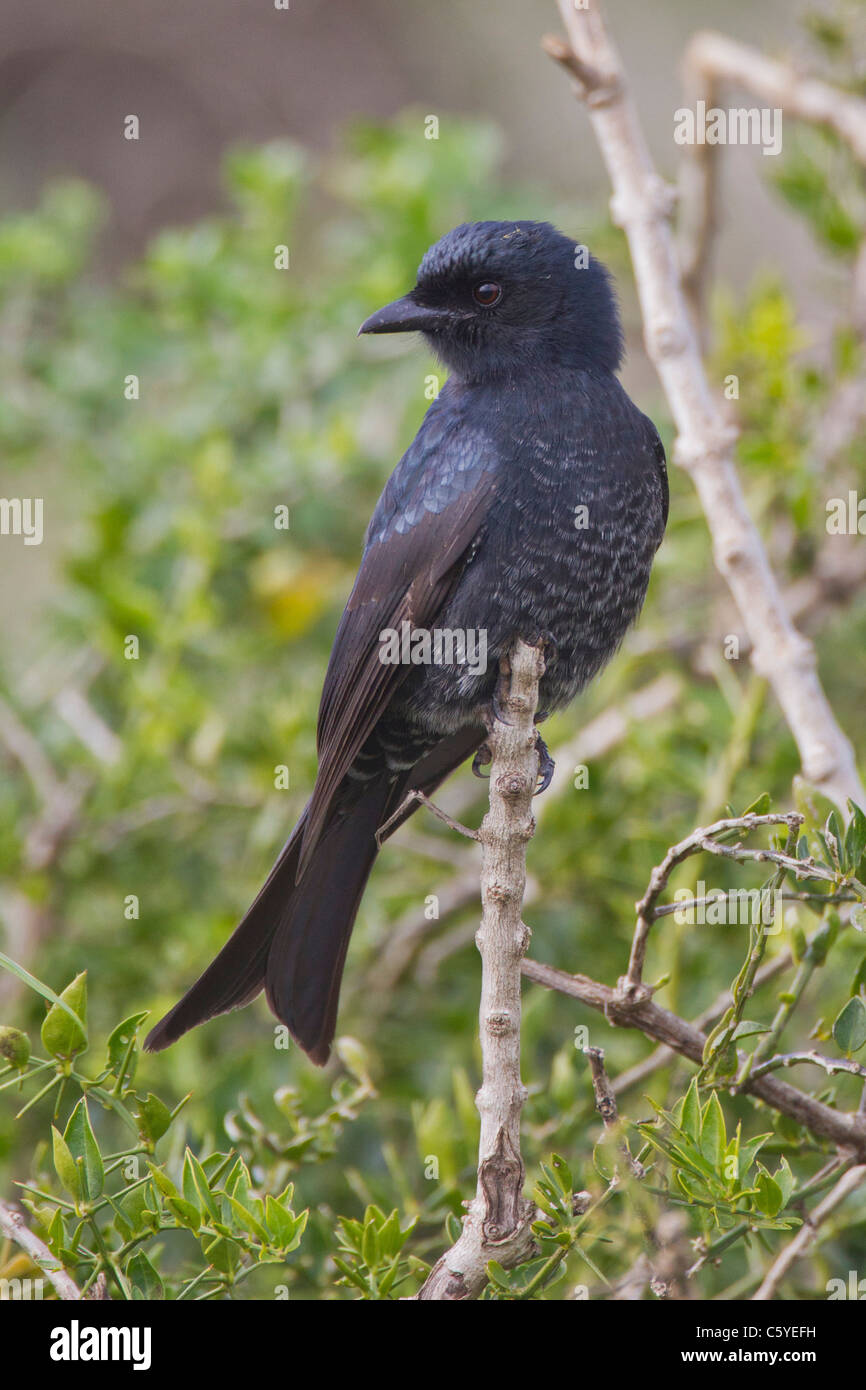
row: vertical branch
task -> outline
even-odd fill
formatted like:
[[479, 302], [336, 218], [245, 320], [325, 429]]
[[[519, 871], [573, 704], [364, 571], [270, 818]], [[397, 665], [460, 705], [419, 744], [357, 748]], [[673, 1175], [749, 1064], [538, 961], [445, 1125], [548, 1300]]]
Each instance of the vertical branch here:
[[848, 797], [862, 804], [864, 795], [850, 743], [838, 725], [817, 674], [814, 649], [793, 625], [755, 525], [748, 512], [734, 462], [734, 435], [707, 378], [681, 284], [669, 221], [673, 199], [653, 165], [618, 54], [608, 35], [597, 0], [589, 0], [577, 10], [570, 0], [557, 0], [569, 43], [551, 39], [544, 44], [551, 56], [576, 77], [613, 186], [611, 216], [627, 235], [642, 312], [647, 350], [661, 380], [678, 431], [674, 457], [693, 479], [709, 526], [716, 565], [732, 592], [751, 643], [753, 667], [770, 681], [799, 750], [804, 775], [843, 808]]
[[477, 1189], [458, 1242], [438, 1261], [417, 1297], [421, 1300], [464, 1300], [478, 1297], [487, 1282], [486, 1267], [492, 1258], [507, 1268], [526, 1260], [533, 1250], [531, 1223], [535, 1208], [523, 1197], [524, 1169], [520, 1148], [520, 1117], [526, 1094], [520, 1073], [521, 963], [530, 939], [521, 915], [526, 876], [526, 845], [534, 830], [532, 803], [538, 772], [534, 718], [544, 663], [541, 650], [517, 640], [508, 661], [502, 660], [502, 710], [509, 723], [497, 718], [492, 724], [488, 742], [491, 754], [490, 808], [481, 825], [482, 865], [481, 878], [482, 918], [476, 940], [483, 964], [479, 1024], [482, 1055], [482, 1084], [476, 1098], [481, 1121]]

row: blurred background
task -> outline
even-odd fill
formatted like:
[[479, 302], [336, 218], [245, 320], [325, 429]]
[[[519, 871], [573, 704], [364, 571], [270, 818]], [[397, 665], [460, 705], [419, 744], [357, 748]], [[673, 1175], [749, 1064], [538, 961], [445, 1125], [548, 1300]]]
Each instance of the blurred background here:
[[[162, 1013], [213, 956], [253, 896], [313, 785], [315, 712], [328, 653], [376, 496], [423, 416], [435, 367], [419, 343], [357, 341], [361, 319], [409, 286], [424, 249], [458, 221], [492, 217], [551, 218], [613, 267], [629, 335], [624, 384], [671, 444], [668, 409], [644, 354], [626, 246], [607, 218], [607, 179], [585, 113], [538, 43], [559, 25], [555, 5], [536, 0], [485, 5], [292, 0], [289, 11], [222, 0], [119, 6], [0, 0], [0, 495], [44, 497], [44, 543], [2, 537], [0, 689], [0, 949], [58, 989], [86, 967], [97, 1036], [137, 1009]], [[421, 1215], [431, 1249], [472, 1181], [478, 968], [470, 856], [439, 824], [416, 817], [382, 856], [362, 906], [350, 953], [339, 1028], [365, 1049], [360, 1070], [380, 1091], [355, 1120], [331, 1116], [316, 1142], [292, 1147], [297, 1105], [325, 1114], [334, 1078], [275, 1048], [264, 1003], [200, 1029], [167, 1054], [141, 1062], [144, 1084], [190, 1100], [185, 1135], [254, 1146], [263, 1129], [323, 1221], [293, 1275], [299, 1297], [322, 1296], [328, 1213], [375, 1201]], [[861, 422], [830, 442], [840, 386], [861, 390], [864, 348], [851, 317], [851, 275], [863, 230], [862, 174], [835, 140], [789, 125], [779, 160], [748, 147], [719, 150], [721, 187], [707, 335], [712, 382], [739, 375], [740, 461], [750, 507], [800, 622], [816, 641], [825, 689], [862, 759], [866, 616], [857, 536], [827, 547], [825, 500], [866, 484]], [[635, 901], [668, 844], [732, 806], [738, 812], [763, 793], [789, 807], [797, 753], [764, 681], [721, 649], [742, 626], [711, 566], [706, 526], [689, 483], [672, 468], [672, 516], [643, 619], [606, 675], [549, 727], [552, 751], [586, 728], [590, 785], [551, 802], [531, 851], [533, 955], [613, 983], [626, 964]], [[711, 26], [862, 92], [866, 82], [862, 5], [610, 0], [606, 8], [660, 172], [675, 182], [681, 154], [672, 137], [682, 50], [697, 28]], [[585, 1023], [619, 1073], [650, 1051], [641, 1036], [612, 1030], [568, 1000], [526, 987], [529, 1162], [556, 1143], [591, 1168], [591, 1099], [573, 1028]], [[692, 1018], [732, 980], [745, 940], [671, 925], [652, 942], [650, 977], [670, 977], [658, 1000]], [[803, 1034], [829, 1027], [862, 963], [863, 945], [849, 930], [811, 993]], [[9, 1178], [44, 1163], [43, 1119], [33, 1110], [20, 1122], [0, 1111], [0, 1164]], [[8, 974], [0, 977], [0, 1016], [37, 1027], [43, 1004]], [[749, 1254], [737, 1247], [723, 1268], [705, 1270], [704, 1296], [749, 1282]], [[442, 799], [471, 821], [483, 814], [484, 787], [462, 772]], [[863, 1223], [853, 1218], [827, 1261], [846, 1270], [864, 1255]], [[645, 1085], [661, 1101], [681, 1093], [690, 1070], [673, 1066]], [[761, 880], [693, 861], [715, 888]], [[822, 1160], [805, 1135], [786, 1137], [808, 1171]], [[731, 1106], [746, 1126], [767, 1123], [742, 1099]], [[435, 1193], [422, 1172], [428, 1153], [442, 1160]], [[818, 1265], [803, 1271], [802, 1296], [822, 1283]], [[625, 716], [620, 736], [602, 722], [612, 708]], [[289, 247], [290, 269], [274, 269], [276, 246]], [[128, 115], [139, 117], [139, 140], [123, 138]], [[289, 530], [274, 527], [278, 507], [289, 507]], [[833, 1083], [849, 1107], [854, 1082]]]
[[[225, 153], [238, 144], [290, 138], [319, 158], [335, 153], [354, 119], [387, 121], [409, 106], [452, 124], [464, 116], [490, 123], [497, 133], [497, 165], [507, 189], [525, 181], [568, 203], [575, 232], [606, 207], [607, 182], [597, 148], [569, 88], [539, 47], [539, 35], [556, 30], [558, 15], [549, 0], [503, 0], [494, 20], [485, 7], [446, 0], [436, 6], [373, 0], [358, 4], [292, 0], [288, 12], [226, 0], [182, 5], [106, 6], [99, 0], [78, 0], [60, 13], [47, 3], [1, 0], [4, 46], [0, 75], [0, 212], [33, 209], [51, 180], [82, 178], [101, 195], [100, 216], [90, 239], [85, 278], [102, 282], [122, 276], [160, 228], [187, 225], [231, 205], [222, 171]], [[721, 17], [716, 0], [663, 0], [649, 8], [636, 0], [617, 0], [610, 15], [659, 169], [673, 178], [678, 151], [671, 139], [673, 113], [682, 101], [677, 65], [689, 36], [699, 27], [721, 27], [729, 36], [762, 43], [771, 35], [773, 52], [815, 66], [814, 44], [801, 21], [803, 12], [819, 18], [833, 7], [732, 3]], [[833, 258], [819, 256], [805, 229], [792, 222], [766, 185], [767, 163], [754, 148], [726, 149], [721, 178], [724, 213], [716, 246], [716, 264], [729, 283], [741, 289], [763, 263], [784, 273], [820, 344], [826, 347], [834, 296], [844, 292], [844, 278]], [[44, 596], [74, 513], [74, 499], [61, 493], [53, 507], [64, 506], [64, 526], [50, 526], [43, 545], [26, 556], [26, 584], [5, 613], [21, 635]], [[294, 245], [296, 275], [307, 274], [317, 249], [316, 222], [327, 213], [317, 205]], [[626, 382], [652, 388], [633, 312]], [[143, 136], [135, 142], [122, 138], [124, 117], [138, 114]], [[521, 200], [520, 211], [532, 216], [534, 189]]]

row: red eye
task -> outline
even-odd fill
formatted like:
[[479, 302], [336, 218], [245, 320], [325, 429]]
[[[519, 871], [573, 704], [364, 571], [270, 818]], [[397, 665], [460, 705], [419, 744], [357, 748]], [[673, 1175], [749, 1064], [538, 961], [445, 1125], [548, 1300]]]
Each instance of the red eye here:
[[502, 296], [502, 290], [500, 285], [492, 282], [483, 282], [474, 287], [472, 293], [475, 300], [478, 304], [486, 307], [490, 307], [496, 304]]

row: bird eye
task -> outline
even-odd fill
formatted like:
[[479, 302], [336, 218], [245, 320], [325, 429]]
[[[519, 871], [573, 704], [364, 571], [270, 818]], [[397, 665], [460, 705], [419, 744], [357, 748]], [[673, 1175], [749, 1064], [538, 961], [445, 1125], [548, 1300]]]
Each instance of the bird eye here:
[[473, 297], [478, 304], [486, 307], [490, 307], [496, 304], [502, 296], [502, 290], [500, 285], [492, 282], [482, 282], [474, 287], [472, 293]]

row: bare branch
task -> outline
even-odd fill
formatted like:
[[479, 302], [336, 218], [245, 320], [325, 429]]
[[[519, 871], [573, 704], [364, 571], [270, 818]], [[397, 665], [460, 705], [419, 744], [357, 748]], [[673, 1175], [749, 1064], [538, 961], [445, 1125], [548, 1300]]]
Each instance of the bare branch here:
[[[537, 983], [565, 994], [602, 1013], [613, 1026], [638, 1029], [698, 1065], [702, 1064], [706, 1035], [698, 1028], [645, 998], [628, 1003], [617, 990], [582, 975], [572, 975], [527, 958], [521, 965], [523, 974]], [[749, 1076], [741, 1087], [744, 1092], [753, 1095], [808, 1129], [818, 1138], [828, 1140], [854, 1153], [856, 1157], [866, 1157], [866, 1115], [839, 1112], [770, 1075], [758, 1077]], [[745, 1062], [745, 1054], [739, 1054], [741, 1064]]]
[[59, 780], [37, 741], [21, 721], [12, 708], [4, 699], [0, 698], [0, 742], [11, 757], [20, 765], [27, 775], [40, 802], [47, 803], [56, 796], [61, 785]]
[[866, 100], [831, 84], [804, 74], [789, 65], [769, 58], [757, 50], [715, 31], [699, 31], [691, 40], [686, 51], [685, 64], [692, 71], [709, 79], [729, 81], [745, 87], [768, 105], [781, 108], [793, 118], [830, 129], [848, 145], [857, 160], [866, 167]]
[[[646, 1058], [618, 1076], [613, 1084], [614, 1093], [619, 1097], [635, 1086], [641, 1084], [651, 1075], [671, 1061], [677, 1054], [666, 1045], [657, 1048]], [[692, 1026], [702, 1030], [714, 1025], [734, 1002], [733, 991], [727, 987], [693, 1022]], [[784, 949], [771, 961], [761, 966], [755, 977], [754, 986], [755, 991], [788, 968], [792, 962], [791, 949]]]
[[618, 1118], [618, 1109], [615, 1095], [604, 1065], [604, 1050], [596, 1047], [588, 1047], [583, 1050], [589, 1061], [597, 1110], [606, 1128], [616, 1127]]
[[657, 914], [656, 904], [674, 869], [687, 858], [697, 853], [706, 852], [742, 859], [770, 860], [803, 877], [826, 877], [832, 881], [834, 876], [812, 865], [811, 860], [795, 860], [776, 851], [764, 850], [757, 851], [745, 850], [739, 845], [731, 847], [718, 844], [713, 837], [741, 829], [748, 832], [762, 825], [786, 824], [790, 830], [799, 827], [803, 818], [797, 813], [751, 815], [720, 820], [710, 826], [697, 829], [668, 851], [662, 863], [653, 869], [646, 893], [636, 906], [637, 920], [627, 974], [623, 981], [623, 988], [627, 993], [636, 994], [642, 990], [642, 974], [650, 929]]
[[628, 238], [643, 316], [647, 351], [657, 370], [670, 405], [678, 436], [674, 456], [693, 479], [710, 528], [716, 565], [730, 587], [751, 642], [754, 667], [770, 681], [796, 741], [805, 776], [844, 808], [848, 796], [861, 804], [865, 799], [850, 744], [837, 723], [817, 675], [814, 649], [792, 624], [759, 536], [746, 507], [733, 459], [734, 434], [706, 377], [682, 289], [669, 222], [672, 195], [655, 172], [638, 118], [625, 86], [621, 61], [604, 27], [597, 0], [587, 0], [587, 8], [576, 9], [568, 0], [557, 0], [573, 53], [584, 67], [607, 74], [612, 93], [603, 104], [586, 104], [613, 185], [612, 218]]
[[105, 722], [87, 699], [82, 690], [71, 687], [59, 692], [54, 701], [56, 711], [77, 736], [83, 745], [101, 762], [110, 765], [119, 762], [122, 752], [122, 741]]
[[773, 1056], [752, 1068], [751, 1076], [759, 1077], [773, 1071], [801, 1064], [811, 1064], [821, 1067], [829, 1074], [846, 1073], [866, 1077], [866, 1068], [850, 1059], [834, 1059], [828, 1058], [812, 1050], [807, 1050]]
[[544, 661], [540, 650], [518, 640], [510, 656], [510, 667], [503, 661], [504, 709], [512, 722], [492, 721], [489, 744], [491, 750], [490, 807], [479, 832], [482, 849], [482, 921], [476, 938], [482, 959], [480, 1034], [482, 1053], [482, 1084], [476, 1098], [481, 1121], [477, 1193], [467, 1212], [459, 1240], [435, 1265], [417, 1299], [452, 1301], [478, 1297], [487, 1282], [486, 1266], [492, 1258], [507, 1268], [526, 1260], [535, 1246], [531, 1227], [536, 1208], [523, 1197], [524, 1169], [520, 1148], [520, 1116], [527, 1092], [520, 1075], [521, 964], [530, 936], [521, 916], [526, 872], [526, 844], [534, 830], [532, 803], [539, 765], [534, 718]]

